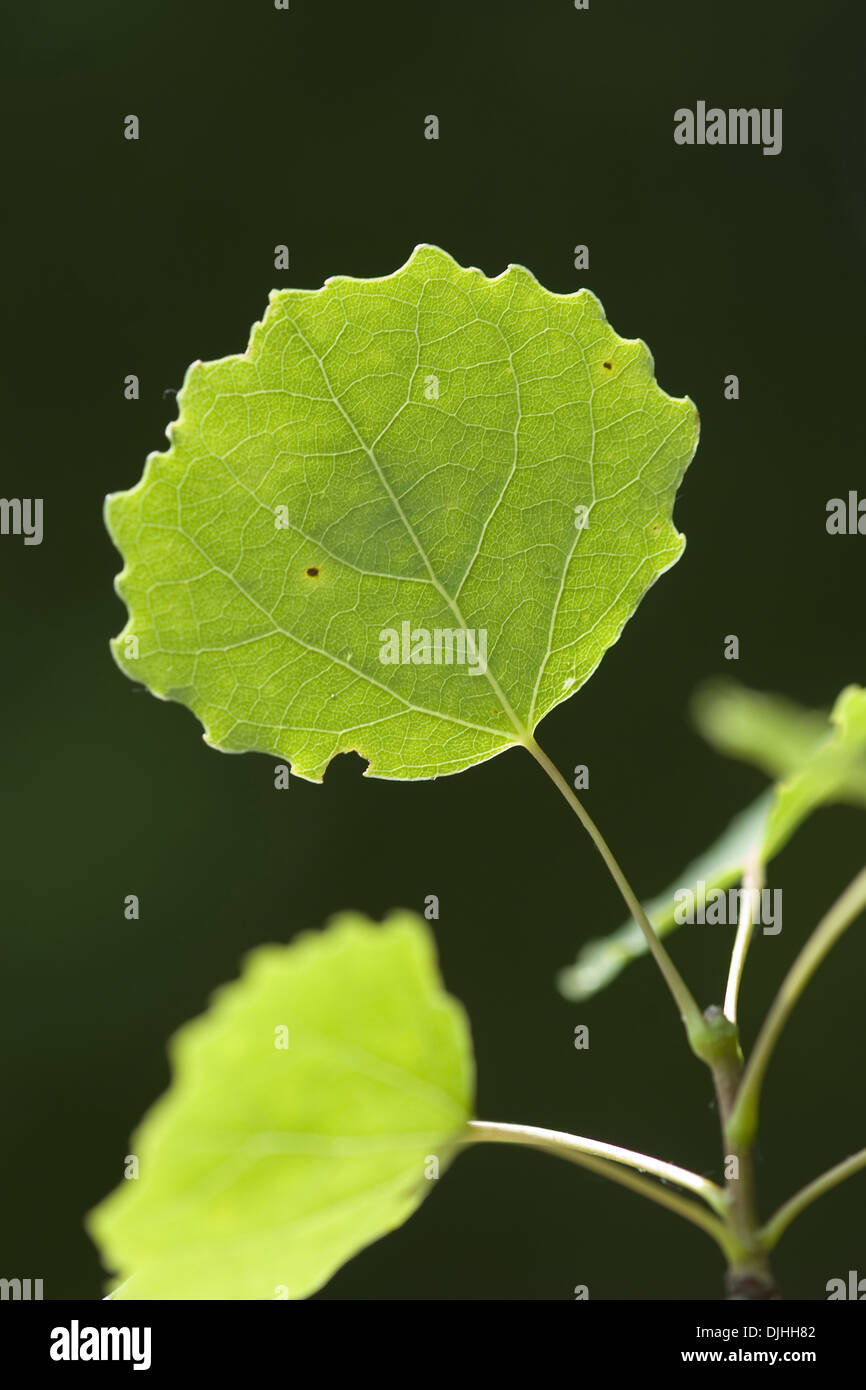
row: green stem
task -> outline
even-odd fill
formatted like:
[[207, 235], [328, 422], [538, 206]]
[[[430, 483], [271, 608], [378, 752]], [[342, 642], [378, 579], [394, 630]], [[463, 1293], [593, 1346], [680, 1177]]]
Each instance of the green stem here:
[[715, 1006], [705, 1012], [707, 1027], [715, 1042], [706, 1059], [711, 1069], [717, 1097], [727, 1173], [725, 1192], [727, 1202], [726, 1226], [736, 1240], [737, 1250], [728, 1263], [727, 1284], [730, 1297], [737, 1299], [770, 1299], [776, 1296], [772, 1273], [759, 1228], [753, 1154], [750, 1142], [736, 1144], [730, 1134], [730, 1120], [743, 1075], [743, 1058], [736, 1024]]
[[773, 1248], [787, 1228], [802, 1211], [818, 1198], [849, 1177], [866, 1167], [866, 1147], [833, 1167], [808, 1184], [781, 1206], [765, 1225], [760, 1233], [765, 1249], [769, 1250]]
[[723, 1013], [732, 1023], [736, 1023], [738, 996], [745, 962], [752, 936], [754, 924], [753, 902], [755, 895], [759, 895], [763, 887], [763, 865], [755, 858], [749, 862], [743, 877], [738, 927], [732, 953], [723, 1009]]
[[622, 1164], [642, 1172], [648, 1172], [665, 1181], [674, 1183], [698, 1195], [720, 1214], [724, 1212], [726, 1204], [723, 1190], [711, 1180], [671, 1163], [627, 1148], [558, 1131], [525, 1125], [472, 1121], [468, 1125], [473, 1141], [509, 1142], [525, 1144], [571, 1158], [581, 1154]]
[[614, 1146], [557, 1131], [529, 1126], [476, 1121], [467, 1124], [462, 1143], [490, 1142], [509, 1143], [536, 1148], [575, 1163], [624, 1186], [671, 1210], [705, 1231], [719, 1246], [730, 1263], [740, 1254], [738, 1242], [723, 1222], [695, 1202], [688, 1200], [633, 1171], [632, 1167], [642, 1167], [697, 1193], [712, 1206], [723, 1209], [724, 1195], [716, 1185], [698, 1175], [659, 1160]]
[[528, 735], [525, 745], [533, 757], [551, 779], [577, 816], [598, 850], [632, 916], [638, 925], [676, 1003], [692, 1047], [701, 1055], [698, 1049], [704, 1034], [704, 1024], [700, 1009], [654, 929], [602, 834], [556, 766], [532, 736]]
[[733, 1141], [740, 1145], [749, 1144], [756, 1133], [761, 1088], [770, 1057], [787, 1020], [807, 984], [833, 945], [866, 906], [866, 867], [854, 879], [820, 921], [790, 968], [767, 1015], [746, 1068], [730, 1119], [729, 1128]]

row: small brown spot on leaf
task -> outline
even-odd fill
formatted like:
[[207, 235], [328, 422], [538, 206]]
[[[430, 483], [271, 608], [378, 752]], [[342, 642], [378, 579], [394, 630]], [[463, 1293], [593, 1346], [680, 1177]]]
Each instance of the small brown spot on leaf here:
[[307, 576], [313, 578], [318, 577], [319, 573], [319, 569], [313, 566], [309, 566], [306, 571]]
[[610, 370], [612, 369], [612, 363], [608, 361], [604, 361], [602, 365], [605, 369]]

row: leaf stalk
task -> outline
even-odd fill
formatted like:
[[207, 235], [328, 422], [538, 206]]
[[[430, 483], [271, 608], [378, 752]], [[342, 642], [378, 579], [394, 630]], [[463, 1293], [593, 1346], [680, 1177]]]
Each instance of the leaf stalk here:
[[704, 1032], [703, 1021], [700, 1009], [647, 916], [638, 898], [599, 829], [556, 766], [530, 734], [525, 744], [529, 752], [550, 778], [574, 812], [594, 843], [629, 911], [644, 935], [648, 946], [675, 1001], [693, 1050], [699, 1045]]
[[741, 1253], [735, 1237], [724, 1222], [696, 1202], [686, 1199], [644, 1176], [645, 1172], [694, 1192], [717, 1213], [724, 1213], [726, 1206], [725, 1194], [714, 1182], [662, 1160], [613, 1145], [557, 1131], [525, 1125], [472, 1121], [467, 1126], [462, 1138], [463, 1143], [495, 1142], [516, 1144], [536, 1148], [575, 1163], [624, 1186], [680, 1215], [705, 1231], [720, 1247], [728, 1260], [736, 1259]]

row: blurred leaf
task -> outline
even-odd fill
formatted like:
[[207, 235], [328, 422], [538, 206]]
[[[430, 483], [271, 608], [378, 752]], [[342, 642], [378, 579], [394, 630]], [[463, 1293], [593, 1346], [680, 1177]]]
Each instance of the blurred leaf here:
[[866, 691], [853, 685], [842, 691], [835, 703], [828, 728], [826, 717], [804, 710], [779, 697], [763, 695], [726, 681], [706, 688], [695, 700], [694, 715], [701, 733], [722, 752], [752, 762], [784, 779], [777, 786], [761, 848], [765, 861], [779, 851], [810, 812], [818, 806], [838, 802], [866, 806]]
[[706, 740], [723, 754], [752, 763], [773, 780], [786, 776], [801, 765], [828, 736], [827, 712], [805, 709], [783, 696], [752, 691], [731, 680], [709, 682], [698, 690], [692, 702], [692, 714], [696, 725]]
[[[866, 690], [851, 685], [839, 694], [830, 718], [800, 708], [784, 698], [752, 692], [727, 681], [704, 689], [694, 701], [695, 719], [703, 735], [721, 751], [753, 762], [763, 769], [785, 777], [735, 818], [712, 847], [681, 871], [669, 887], [643, 906], [660, 937], [675, 930], [675, 894], [704, 880], [707, 889], [726, 889], [739, 880], [753, 852], [765, 863], [779, 852], [814, 808], [836, 802], [866, 806]], [[559, 991], [572, 1000], [588, 999], [615, 978], [626, 964], [647, 952], [645, 941], [635, 922], [629, 920], [607, 936], [584, 944], [574, 964], [562, 970], [558, 978]]]
[[[434, 1186], [424, 1170], [431, 1155], [445, 1166], [470, 1114], [473, 1083], [471, 1041], [463, 1010], [440, 986], [430, 930], [416, 916], [399, 912], [380, 927], [357, 915], [342, 915], [322, 933], [305, 935], [289, 947], [264, 947], [249, 955], [242, 978], [218, 992], [207, 1014], [180, 1029], [171, 1045], [173, 1084], [145, 1118], [130, 1147], [140, 1162], [140, 1178], [127, 1180], [90, 1215], [87, 1222], [109, 1268], [123, 1281], [112, 1296], [119, 1299], [266, 1299], [309, 1296], [359, 1250], [406, 1220]], [[288, 1047], [278, 1046], [280, 1029], [288, 1029]]]
[[[646, 345], [617, 337], [591, 293], [551, 294], [519, 265], [491, 280], [432, 246], [419, 246], [403, 269], [380, 280], [330, 279], [321, 290], [276, 290], [245, 354], [189, 368], [167, 452], [149, 457], [141, 483], [106, 500], [106, 523], [126, 565], [116, 584], [129, 609], [129, 622], [112, 647], [122, 670], [158, 695], [187, 704], [204, 724], [206, 742], [226, 751], [258, 750], [288, 758], [296, 774], [319, 781], [334, 755], [354, 749], [369, 761], [368, 773], [389, 778], [428, 778], [466, 768], [526, 739], [541, 719], [588, 679], [650, 585], [679, 558], [685, 543], [670, 521], [675, 493], [697, 444], [697, 411], [658, 389]], [[435, 632], [446, 632], [445, 648], [475, 639], [467, 661], [444, 664], [432, 647]], [[396, 663], [381, 660], [391, 631], [400, 639]]]

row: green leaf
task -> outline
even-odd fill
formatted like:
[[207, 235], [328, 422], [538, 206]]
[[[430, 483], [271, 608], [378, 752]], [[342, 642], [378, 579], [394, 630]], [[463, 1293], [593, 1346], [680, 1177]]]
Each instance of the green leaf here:
[[784, 777], [801, 766], [828, 735], [827, 711], [806, 709], [784, 696], [752, 691], [731, 680], [718, 680], [707, 683], [696, 692], [691, 707], [694, 722], [706, 740], [721, 753], [750, 762], [775, 781]]
[[828, 730], [826, 717], [800, 708], [780, 697], [764, 695], [725, 681], [707, 688], [697, 698], [693, 709], [697, 725], [706, 738], [721, 751], [751, 762], [782, 777], [769, 813], [760, 850], [765, 861], [779, 851], [814, 808], [836, 802], [866, 806], [866, 691], [852, 684], [841, 692], [834, 705]]
[[[675, 929], [675, 894], [703, 880], [708, 889], [726, 889], [738, 881], [753, 854], [766, 863], [782, 849], [806, 817], [819, 806], [838, 802], [866, 806], [866, 690], [851, 685], [841, 692], [829, 717], [805, 710], [782, 697], [755, 693], [728, 681], [707, 687], [695, 700], [693, 708], [697, 724], [708, 740], [722, 751], [740, 757], [784, 778], [737, 816], [710, 849], [686, 867], [666, 889], [643, 907], [662, 938]], [[558, 987], [566, 997], [576, 1000], [587, 999], [613, 980], [628, 963], [647, 952], [646, 941], [635, 923], [629, 920], [608, 936], [585, 943], [574, 964], [559, 972]]]
[[126, 563], [116, 586], [129, 607], [129, 622], [112, 647], [121, 669], [160, 696], [187, 704], [204, 724], [206, 742], [225, 751], [257, 750], [287, 758], [298, 775], [318, 781], [335, 754], [356, 749], [368, 762], [369, 775], [423, 779], [460, 770], [527, 740], [543, 716], [586, 682], [650, 585], [678, 559], [685, 543], [670, 521], [676, 490], [697, 443], [697, 414], [689, 399], [672, 400], [657, 387], [648, 348], [615, 335], [592, 293], [551, 294], [519, 265], [491, 280], [432, 246], [419, 246], [403, 269], [380, 280], [330, 279], [321, 290], [276, 290], [245, 354], [189, 368], [167, 452], [149, 457], [141, 483], [106, 500], [106, 524]]
[[430, 930], [413, 914], [397, 913], [379, 927], [356, 915], [342, 915], [322, 933], [305, 935], [289, 947], [264, 947], [249, 955], [242, 978], [218, 992], [208, 1013], [182, 1028], [171, 1042], [172, 1087], [147, 1115], [132, 1142], [141, 1176], [125, 1181], [87, 1219], [108, 1267], [123, 1281], [112, 1296], [119, 1299], [245, 1299], [302, 1298], [317, 1290], [351, 1255], [405, 1221], [434, 1185], [424, 1171], [434, 1155], [444, 1169], [470, 1114], [473, 1084], [471, 1041], [462, 1007], [441, 989]]

